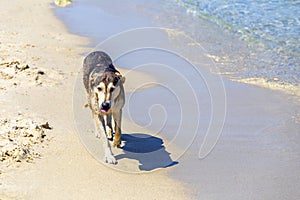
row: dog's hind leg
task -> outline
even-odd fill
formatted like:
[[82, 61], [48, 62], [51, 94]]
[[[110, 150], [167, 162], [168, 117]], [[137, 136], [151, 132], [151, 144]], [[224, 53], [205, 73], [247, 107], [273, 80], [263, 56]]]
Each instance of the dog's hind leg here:
[[115, 137], [113, 145], [115, 147], [119, 147], [121, 144], [121, 122], [122, 114], [122, 110], [120, 110], [118, 111], [113, 113], [113, 116], [115, 124]]
[[108, 114], [104, 116], [106, 123], [106, 128], [105, 126], [107, 137], [108, 140], [112, 140], [113, 139], [112, 130], [112, 115], [110, 114]]
[[103, 116], [95, 115], [94, 116], [96, 123], [100, 136], [100, 137], [102, 141], [105, 155], [104, 158], [105, 162], [109, 163], [110, 164], [117, 164], [117, 162], [115, 158], [112, 153], [110, 145], [108, 140], [107, 137], [105, 130], [105, 122]]

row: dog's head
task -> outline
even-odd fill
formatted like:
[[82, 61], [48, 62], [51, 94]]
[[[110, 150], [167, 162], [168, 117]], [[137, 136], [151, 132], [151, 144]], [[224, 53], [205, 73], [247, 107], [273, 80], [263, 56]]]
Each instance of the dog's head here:
[[93, 94], [95, 106], [104, 114], [106, 114], [110, 113], [119, 97], [121, 92], [123, 92], [123, 84], [125, 81], [125, 77], [124, 77], [118, 72], [105, 71], [102, 75], [94, 74], [91, 79], [91, 89]]

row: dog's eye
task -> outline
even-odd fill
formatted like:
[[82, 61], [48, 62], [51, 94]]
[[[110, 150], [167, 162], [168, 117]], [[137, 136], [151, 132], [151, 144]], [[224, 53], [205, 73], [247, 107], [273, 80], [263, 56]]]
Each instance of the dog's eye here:
[[110, 88], [110, 92], [113, 92], [115, 88]]
[[119, 79], [118, 77], [115, 77], [113, 83], [115, 85], [118, 83]]
[[102, 90], [102, 88], [101, 87], [96, 88], [99, 89], [97, 90], [101, 92]]

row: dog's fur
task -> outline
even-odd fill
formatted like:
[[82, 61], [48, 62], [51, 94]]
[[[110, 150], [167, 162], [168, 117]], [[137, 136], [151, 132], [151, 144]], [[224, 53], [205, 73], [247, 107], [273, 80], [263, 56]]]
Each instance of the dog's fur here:
[[97, 128], [96, 133], [96, 137], [101, 137], [103, 144], [105, 152], [105, 162], [112, 164], [118, 163], [112, 153], [109, 141], [113, 139], [112, 128], [112, 119], [113, 117], [115, 128], [115, 136], [113, 144], [114, 147], [118, 147], [121, 142], [121, 128], [122, 108], [125, 102], [125, 94], [123, 84], [125, 81], [125, 77], [123, 77], [117, 69], [113, 66], [111, 58], [105, 53], [100, 51], [95, 51], [86, 56], [83, 63], [83, 82], [85, 87], [88, 94], [88, 105], [92, 112], [95, 122]]

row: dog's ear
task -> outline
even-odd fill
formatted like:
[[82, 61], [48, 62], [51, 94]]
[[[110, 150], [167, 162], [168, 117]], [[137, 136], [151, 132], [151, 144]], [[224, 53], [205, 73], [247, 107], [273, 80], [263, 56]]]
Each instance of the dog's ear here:
[[121, 76], [120, 79], [124, 85], [126, 78], [123, 76]]
[[123, 84], [125, 83], [126, 78], [119, 73], [120, 72], [115, 72], [115, 76], [116, 75], [119, 77]]
[[91, 92], [92, 92], [92, 88], [94, 87], [96, 78], [95, 76], [91, 75], [89, 80], [89, 84]]

